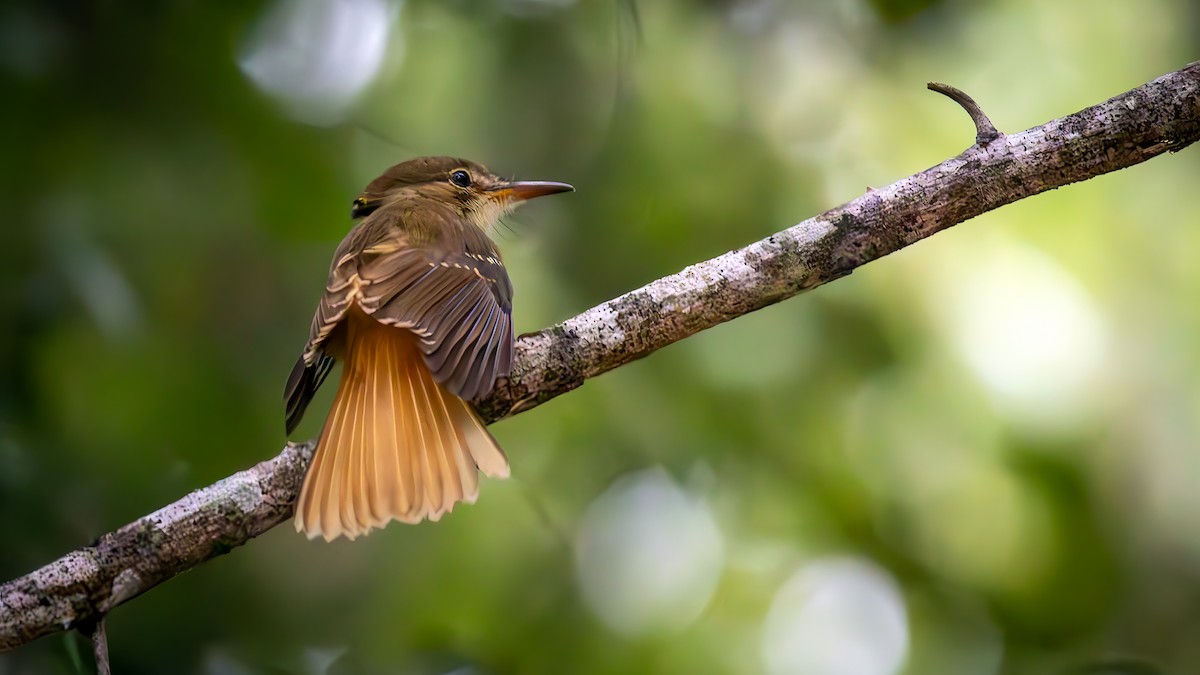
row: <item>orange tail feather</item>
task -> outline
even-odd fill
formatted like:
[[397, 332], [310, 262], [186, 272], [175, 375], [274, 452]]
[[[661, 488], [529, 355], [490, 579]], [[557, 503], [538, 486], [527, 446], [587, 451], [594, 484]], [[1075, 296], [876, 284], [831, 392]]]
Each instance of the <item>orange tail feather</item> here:
[[437, 385], [425, 364], [414, 335], [406, 329], [382, 325], [359, 313], [348, 316], [344, 368], [332, 408], [323, 428], [311, 468], [306, 476], [296, 511], [295, 528], [310, 538], [323, 537], [326, 541], [342, 536], [352, 539], [395, 520], [414, 524], [424, 519], [437, 520], [460, 500], [472, 504], [478, 496], [478, 469], [488, 476], [507, 477], [509, 470], [505, 454], [468, 404]]

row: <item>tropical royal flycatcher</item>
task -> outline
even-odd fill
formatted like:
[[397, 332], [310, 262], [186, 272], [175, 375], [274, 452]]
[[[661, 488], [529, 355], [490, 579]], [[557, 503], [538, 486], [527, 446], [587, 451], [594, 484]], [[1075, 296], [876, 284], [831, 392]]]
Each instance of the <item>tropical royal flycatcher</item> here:
[[514, 339], [510, 314], [513, 289], [497, 248], [485, 232], [497, 219], [527, 199], [572, 190], [568, 183], [502, 180], [475, 162], [448, 157], [423, 157], [392, 166], [354, 199], [351, 215], [358, 222], [339, 245], [302, 354], [289, 376], [284, 394], [287, 432], [292, 433], [337, 358], [344, 362], [342, 376], [296, 507], [295, 527], [310, 538], [354, 538], [395, 520], [409, 523], [438, 519], [460, 501], [473, 503], [478, 495], [478, 473], [503, 478], [510, 473], [506, 456], [469, 403], [488, 394], [511, 367]]

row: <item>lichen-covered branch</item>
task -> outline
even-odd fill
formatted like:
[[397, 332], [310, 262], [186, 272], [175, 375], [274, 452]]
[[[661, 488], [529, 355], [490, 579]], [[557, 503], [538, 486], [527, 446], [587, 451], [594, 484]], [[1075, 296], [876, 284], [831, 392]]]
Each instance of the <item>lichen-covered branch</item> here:
[[583, 381], [648, 354], [687, 336], [844, 276], [860, 266], [968, 219], [1022, 198], [1128, 167], [1169, 151], [1177, 151], [1200, 138], [1200, 66], [1199, 62], [1082, 111], [1014, 135], [999, 134], [970, 98], [957, 100], [971, 115], [981, 139], [958, 156], [883, 188], [872, 190], [854, 200], [748, 246], [689, 267], [520, 340], [512, 380], [480, 405], [489, 422], [539, 404], [580, 385]]
[[[979, 140], [960, 155], [743, 248], [691, 266], [518, 341], [514, 373], [478, 408], [489, 422], [524, 411], [581, 385], [584, 381], [696, 333], [846, 275], [858, 267], [979, 214], [1032, 195], [1140, 163], [1165, 152], [1176, 151], [1200, 139], [1200, 61], [1085, 110], [1017, 134], [999, 134], [969, 97], [951, 96], [972, 114]], [[281, 455], [196, 492], [0, 588], [0, 652], [47, 634], [97, 621], [115, 606], [188, 569], [243, 544], [289, 518], [313, 449], [311, 443], [286, 447]]]
[[95, 543], [77, 550], [36, 571], [0, 586], [0, 651], [11, 649], [48, 633], [71, 628], [84, 628], [87, 633], [113, 607], [192, 567], [243, 544], [289, 518], [313, 449], [313, 443], [287, 446], [280, 455], [194, 492], [163, 508], [98, 539]]

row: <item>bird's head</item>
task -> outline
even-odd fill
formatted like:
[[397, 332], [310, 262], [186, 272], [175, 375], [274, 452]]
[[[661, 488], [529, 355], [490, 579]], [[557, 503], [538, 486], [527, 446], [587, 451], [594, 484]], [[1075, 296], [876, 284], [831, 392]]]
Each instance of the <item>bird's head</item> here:
[[433, 200], [441, 204], [453, 206], [463, 216], [482, 229], [488, 228], [500, 217], [528, 199], [573, 190], [570, 184], [548, 181], [513, 181], [500, 178], [478, 163], [459, 158], [437, 156], [416, 158], [393, 166], [369, 184], [353, 202], [351, 216], [356, 219], [364, 217], [390, 202], [404, 198]]

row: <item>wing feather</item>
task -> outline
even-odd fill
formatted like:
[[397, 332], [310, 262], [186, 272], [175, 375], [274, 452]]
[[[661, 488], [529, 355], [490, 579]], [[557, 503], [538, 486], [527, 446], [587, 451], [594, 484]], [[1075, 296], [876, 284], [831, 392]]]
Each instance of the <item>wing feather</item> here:
[[[451, 393], [472, 400], [491, 392], [498, 378], [509, 374], [513, 339], [511, 321], [512, 283], [491, 241], [470, 222], [436, 227], [416, 221], [426, 216], [416, 211], [379, 209], [348, 234], [336, 252], [327, 283], [311, 324], [309, 339], [285, 389], [285, 426], [291, 434], [335, 360], [344, 356], [338, 329], [350, 308], [356, 306], [380, 323], [407, 328], [420, 338], [419, 346], [434, 379]], [[408, 239], [415, 232], [439, 231], [437, 237], [422, 244]], [[482, 363], [462, 363], [471, 359], [483, 359]]]
[[462, 392], [463, 398], [470, 400], [477, 397], [480, 383], [470, 378], [472, 371], [481, 364], [480, 351], [487, 345], [482, 336], [497, 322], [498, 307], [489, 307], [486, 316], [480, 319], [457, 345], [458, 356], [455, 360], [455, 369], [445, 383], [449, 390]]
[[452, 372], [453, 366], [461, 357], [461, 346], [468, 338], [471, 332], [491, 309], [487, 304], [476, 299], [460, 319], [455, 320], [449, 329], [442, 332], [440, 344], [434, 349], [426, 354], [426, 363], [435, 374], [448, 368]]

